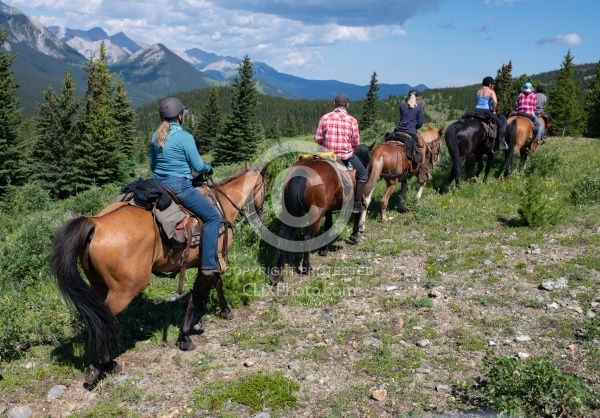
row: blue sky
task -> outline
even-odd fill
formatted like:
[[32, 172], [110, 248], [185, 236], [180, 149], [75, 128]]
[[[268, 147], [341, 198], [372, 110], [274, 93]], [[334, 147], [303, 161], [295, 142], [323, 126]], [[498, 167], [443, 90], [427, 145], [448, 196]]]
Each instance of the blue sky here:
[[197, 48], [220, 55], [241, 58], [247, 54], [253, 61], [262, 61], [279, 71], [312, 80], [335, 80], [367, 86], [374, 70], [380, 83], [417, 85], [424, 84], [431, 88], [462, 86], [478, 83], [487, 75], [494, 76], [502, 65], [512, 61], [513, 76], [528, 75], [559, 69], [568, 51], [573, 55], [575, 64], [600, 62], [600, 31], [598, 21], [600, 3], [596, 0], [351, 0], [328, 2], [320, 0], [131, 0], [3, 0], [5, 4], [18, 8], [46, 26], [54, 25], [83, 30], [101, 26], [110, 36], [121, 31], [134, 40], [148, 44], [161, 43], [172, 49]]

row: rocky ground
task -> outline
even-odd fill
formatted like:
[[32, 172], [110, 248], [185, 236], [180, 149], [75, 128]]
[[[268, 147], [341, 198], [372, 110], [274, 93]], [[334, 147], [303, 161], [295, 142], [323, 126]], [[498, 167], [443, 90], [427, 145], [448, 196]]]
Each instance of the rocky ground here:
[[[80, 373], [60, 382], [47, 375], [36, 382], [37, 391], [16, 395], [0, 400], [0, 416], [19, 417], [56, 417], [79, 413], [83, 416], [94, 416], [100, 405], [111, 401], [119, 387], [139, 389], [140, 396], [120, 402], [124, 416], [159, 417], [194, 416], [289, 417], [352, 416], [358, 417], [445, 416], [495, 416], [491, 413], [465, 412], [454, 391], [456, 381], [477, 377], [485, 350], [526, 358], [552, 353], [563, 370], [586, 379], [597, 391], [600, 387], [598, 367], [589, 354], [589, 346], [559, 330], [600, 313], [600, 272], [592, 270], [584, 284], [576, 283], [574, 277], [551, 277], [543, 282], [522, 278], [542, 266], [561, 265], [589, 250], [583, 246], [563, 245], [563, 238], [600, 232], [573, 228], [558, 234], [544, 236], [543, 244], [523, 246], [511, 245], [512, 236], [500, 233], [497, 241], [484, 240], [488, 253], [498, 255], [482, 259], [474, 269], [444, 271], [435, 286], [426, 285], [429, 252], [433, 251], [434, 244], [425, 245], [425, 252], [410, 250], [391, 255], [364, 252], [361, 245], [353, 246], [341, 242], [337, 251], [324, 258], [313, 255], [314, 267], [344, 266], [357, 257], [367, 259], [373, 273], [358, 280], [348, 271], [323, 275], [324, 282], [333, 286], [343, 284], [349, 292], [334, 305], [297, 303], [298, 293], [315, 278], [293, 275], [275, 292], [265, 291], [263, 299], [235, 309], [235, 320], [228, 321], [212, 316], [204, 317], [203, 332], [192, 336], [198, 349], [188, 352], [179, 351], [172, 340], [163, 344], [141, 342], [117, 358], [123, 369], [120, 374], [109, 377], [93, 391], [84, 390]], [[239, 374], [257, 372], [278, 372], [300, 384], [299, 408], [280, 412], [267, 410], [252, 412], [244, 405], [229, 403], [218, 412], [195, 409], [193, 392], [209, 382], [234, 380]], [[416, 355], [417, 363], [396, 379], [378, 374], [376, 353], [384, 347], [392, 359], [404, 360]], [[275, 345], [255, 344], [235, 337], [249, 334], [250, 340], [269, 336], [277, 336]], [[438, 258], [448, 257], [452, 250], [442, 243], [435, 250]], [[367, 370], [357, 364], [366, 358], [376, 359]], [[378, 235], [385, 227], [378, 223], [370, 233]], [[27, 363], [22, 367], [39, 368], [43, 365]], [[414, 231], [415, 239], [424, 237], [424, 232]]]

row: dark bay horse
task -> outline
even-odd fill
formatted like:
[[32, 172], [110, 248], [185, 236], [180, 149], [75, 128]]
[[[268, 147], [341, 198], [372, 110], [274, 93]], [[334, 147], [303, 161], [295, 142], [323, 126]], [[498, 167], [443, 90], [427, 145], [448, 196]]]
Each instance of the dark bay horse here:
[[[70, 220], [58, 232], [53, 243], [50, 261], [61, 293], [67, 304], [77, 310], [88, 328], [88, 342], [94, 359], [85, 371], [85, 381], [88, 388], [93, 388], [106, 374], [119, 371], [120, 367], [111, 357], [120, 347], [119, 325], [115, 316], [126, 308], [132, 300], [150, 284], [152, 273], [177, 272], [184, 248], [176, 248], [164, 240], [153, 218], [152, 212], [124, 202], [118, 202], [107, 207], [97, 215], [92, 217], [80, 216]], [[222, 206], [225, 224], [225, 229], [229, 229], [244, 205], [247, 218], [250, 214], [262, 217], [262, 207], [266, 192], [265, 169], [248, 168], [214, 185], [215, 194]], [[233, 317], [223, 295], [221, 278], [219, 273], [207, 278], [201, 274], [200, 244], [190, 249], [185, 267], [199, 269], [195, 280], [177, 342], [181, 350], [191, 350], [195, 348], [189, 336], [192, 318], [196, 310], [202, 306], [213, 285], [216, 289], [222, 317], [229, 319]], [[232, 245], [231, 235], [222, 234], [219, 241], [219, 250]], [[79, 271], [79, 265], [89, 281], [89, 286]]]
[[[326, 256], [329, 251], [329, 243], [338, 237], [351, 215], [353, 203], [354, 189], [351, 178], [345, 180], [344, 175], [348, 173], [356, 174], [353, 170], [345, 173], [337, 168], [330, 162], [323, 159], [304, 158], [296, 161], [292, 167], [285, 181], [283, 193], [282, 211], [280, 218], [282, 225], [280, 230], [278, 243], [279, 255], [276, 268], [270, 271], [270, 280], [273, 285], [280, 281], [283, 267], [291, 263], [292, 253], [303, 252], [303, 261], [297, 272], [309, 275], [313, 270], [310, 264], [309, 254], [312, 250], [319, 249], [320, 256]], [[355, 154], [367, 168], [370, 156], [370, 147], [360, 143], [355, 150]], [[354, 216], [354, 224], [350, 242], [357, 242], [360, 212]], [[297, 241], [298, 231], [306, 225], [304, 241]], [[325, 218], [324, 233], [315, 238], [320, 229], [323, 218]], [[333, 215], [336, 210], [341, 212], [334, 226]]]
[[[404, 145], [400, 142], [392, 140], [380, 143], [373, 151], [369, 165], [369, 178], [365, 190], [365, 203], [368, 209], [372, 194], [378, 181], [383, 177], [388, 185], [381, 202], [381, 221], [388, 221], [387, 210], [389, 200], [399, 180], [402, 183], [398, 211], [402, 213], [406, 212], [405, 202], [408, 180], [417, 174], [423, 162], [415, 165], [407, 156]], [[438, 162], [442, 144], [442, 137], [444, 130], [444, 125], [439, 130], [428, 125], [428, 130], [417, 133], [423, 142], [424, 148], [423, 158], [427, 163], [430, 168]], [[427, 184], [427, 180], [420, 182], [420, 188], [414, 200], [418, 203]], [[364, 231], [366, 213], [362, 213], [360, 228], [361, 232]]]
[[[539, 146], [543, 141], [536, 141], [536, 132], [533, 121], [527, 117], [521, 116], [510, 116], [507, 121], [506, 140], [509, 149], [505, 151], [506, 159], [505, 157], [504, 177], [506, 177], [514, 170], [514, 156], [520, 152], [520, 163], [518, 167], [518, 171], [524, 170], [529, 152], [535, 152]], [[542, 133], [544, 133], [546, 120], [542, 117], [537, 117], [540, 120]]]
[[[487, 126], [482, 120], [474, 118], [470, 119], [463, 118], [449, 125], [445, 133], [445, 141], [452, 161], [452, 165], [450, 175], [446, 184], [441, 191], [443, 193], [448, 192], [453, 182], [455, 182], [458, 189], [464, 174], [465, 163], [469, 156], [475, 155], [477, 164], [475, 178], [476, 181], [484, 167], [483, 160], [483, 156], [487, 156], [484, 175], [483, 184], [487, 183], [490, 170], [496, 155], [494, 151], [495, 139], [490, 136], [488, 130]], [[505, 116], [500, 114], [498, 118], [505, 119]]]

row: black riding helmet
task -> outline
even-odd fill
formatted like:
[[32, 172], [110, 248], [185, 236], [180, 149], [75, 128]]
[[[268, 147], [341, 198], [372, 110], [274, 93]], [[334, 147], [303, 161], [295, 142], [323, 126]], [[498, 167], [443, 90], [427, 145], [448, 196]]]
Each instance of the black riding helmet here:
[[419, 92], [415, 89], [411, 89], [408, 94], [408, 98], [409, 97], [414, 94], [415, 97], [419, 97]]
[[494, 79], [492, 77], [488, 76], [483, 79], [482, 84], [484, 86], [490, 86], [494, 83]]
[[160, 103], [159, 108], [159, 113], [161, 120], [169, 120], [174, 118], [184, 111], [185, 107], [179, 99], [175, 98], [167, 98]]
[[536, 90], [536, 92], [540, 93], [544, 93], [545, 91], [545, 89], [543, 85], [539, 85]]

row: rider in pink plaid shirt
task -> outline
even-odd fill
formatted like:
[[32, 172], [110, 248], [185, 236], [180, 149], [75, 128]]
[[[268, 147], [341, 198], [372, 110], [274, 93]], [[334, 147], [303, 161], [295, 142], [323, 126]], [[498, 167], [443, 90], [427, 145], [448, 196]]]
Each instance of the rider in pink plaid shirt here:
[[346, 112], [349, 105], [349, 98], [344, 94], [338, 94], [335, 98], [334, 103], [335, 109], [321, 117], [314, 135], [315, 142], [328, 150], [333, 151], [336, 155], [344, 164], [347, 168], [351, 163], [352, 168], [356, 171], [356, 182], [354, 198], [353, 213], [359, 213], [362, 209], [362, 197], [368, 177], [367, 171], [359, 158], [354, 155], [354, 150], [360, 143], [360, 138], [357, 120]]
[[537, 96], [533, 92], [533, 88], [531, 83], [527, 82], [523, 87], [521, 92], [518, 97], [518, 111], [524, 113], [531, 115], [536, 122], [538, 126], [536, 136], [536, 140], [541, 141], [542, 132], [541, 125], [540, 121], [535, 113], [535, 110], [537, 106]]

